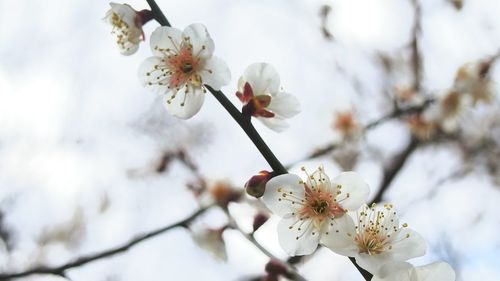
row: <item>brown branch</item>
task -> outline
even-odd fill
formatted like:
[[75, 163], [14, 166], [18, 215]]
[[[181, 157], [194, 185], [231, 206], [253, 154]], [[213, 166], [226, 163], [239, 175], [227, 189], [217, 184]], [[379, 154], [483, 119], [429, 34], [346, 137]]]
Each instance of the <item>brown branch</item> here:
[[385, 193], [397, 175], [402, 169], [405, 164], [409, 158], [416, 150], [419, 144], [419, 142], [416, 138], [412, 138], [407, 147], [394, 157], [389, 165], [384, 168], [383, 178], [379, 188], [375, 196], [370, 204], [377, 203], [381, 201]]
[[412, 33], [412, 40], [411, 44], [412, 54], [412, 66], [413, 70], [414, 78], [413, 90], [418, 93], [421, 89], [422, 69], [422, 59], [420, 54], [419, 43], [419, 38], [421, 31], [421, 9], [420, 5], [417, 0], [412, 0], [414, 7], [415, 11], [413, 28]]
[[24, 271], [18, 272], [4, 273], [0, 274], [0, 280], [6, 280], [40, 274], [47, 274], [61, 276], [66, 278], [66, 271], [72, 268], [78, 267], [86, 264], [122, 253], [128, 250], [132, 247], [144, 241], [157, 236], [177, 227], [186, 227], [195, 219], [206, 211], [210, 206], [205, 208], [201, 208], [183, 220], [177, 222], [143, 234], [138, 235], [122, 245], [115, 247], [96, 253], [82, 256], [75, 259], [74, 260], [62, 265], [54, 267], [46, 266], [40, 266]]

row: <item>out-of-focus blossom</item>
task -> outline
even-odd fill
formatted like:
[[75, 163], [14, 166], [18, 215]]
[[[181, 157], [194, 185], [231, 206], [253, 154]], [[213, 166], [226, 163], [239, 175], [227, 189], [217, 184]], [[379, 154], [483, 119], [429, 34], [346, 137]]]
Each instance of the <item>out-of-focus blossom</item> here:
[[342, 111], [336, 113], [333, 121], [332, 128], [340, 133], [344, 139], [351, 138], [355, 136], [359, 133], [361, 129], [359, 125], [355, 119], [354, 113], [351, 109], [346, 111]]
[[136, 52], [139, 47], [140, 41], [144, 40], [144, 34], [141, 26], [153, 18], [150, 10], [144, 10], [139, 12], [134, 10], [129, 4], [119, 4], [110, 2], [111, 9], [107, 11], [104, 20], [113, 26], [112, 33], [115, 37], [121, 54], [126, 55], [130, 55]]
[[208, 206], [214, 204], [218, 205], [225, 208], [231, 202], [238, 201], [242, 195], [240, 191], [232, 187], [228, 182], [224, 181], [217, 181], [202, 193], [199, 198], [200, 202], [203, 206]]
[[200, 24], [192, 24], [183, 31], [169, 27], [159, 27], [152, 33], [150, 43], [154, 56], [147, 59], [142, 63], [139, 69], [139, 76], [144, 86], [164, 95], [166, 109], [173, 115], [182, 119], [189, 119], [199, 111], [203, 103], [206, 90], [205, 84], [217, 90], [230, 82], [230, 72], [225, 62], [213, 55], [214, 49], [214, 43], [204, 25]]
[[313, 253], [319, 242], [326, 245], [333, 244], [337, 240], [346, 235], [344, 228], [350, 229], [354, 227], [354, 221], [345, 213], [349, 210], [356, 210], [364, 203], [369, 193], [369, 186], [354, 172], [344, 172], [330, 181], [329, 177], [325, 174], [321, 166], [310, 176], [306, 171], [307, 178], [304, 182], [299, 176], [292, 174], [287, 174], [274, 177], [268, 182], [262, 200], [273, 213], [282, 217], [281, 221], [278, 226], [278, 238], [283, 249], [290, 255], [307, 255]]
[[329, 230], [342, 233], [336, 239], [325, 245], [333, 251], [345, 256], [354, 257], [360, 266], [371, 273], [376, 275], [383, 265], [391, 262], [400, 261], [405, 261], [411, 258], [421, 256], [425, 254], [426, 246], [425, 240], [417, 233], [407, 227], [407, 223], [400, 226], [398, 217], [391, 204], [385, 204], [383, 208], [378, 208], [374, 203], [371, 207], [364, 205], [356, 212], [351, 215], [356, 223], [343, 226], [336, 226]]
[[432, 122], [436, 122], [445, 132], [450, 133], [455, 132], [459, 127], [460, 121], [465, 108], [467, 104], [467, 97], [461, 92], [452, 89], [446, 91], [445, 94], [440, 97], [436, 105], [433, 106], [424, 112], [423, 115], [426, 121]]
[[243, 104], [242, 112], [246, 115], [255, 117], [268, 127], [275, 131], [279, 132], [285, 130], [288, 126], [286, 119], [290, 118], [296, 115], [300, 112], [300, 105], [298, 101], [293, 95], [280, 91], [280, 78], [276, 70], [270, 65], [266, 63], [254, 63], [246, 68], [243, 74], [238, 81], [238, 89], [237, 96]]
[[409, 127], [412, 134], [418, 138], [418, 139], [423, 141], [427, 141], [431, 139], [436, 135], [438, 128], [437, 124], [431, 120], [427, 120], [422, 114], [416, 114], [410, 116], [407, 121]]
[[415, 91], [414, 87], [409, 85], [399, 85], [394, 88], [394, 91], [396, 99], [401, 103], [409, 105], [413, 105], [420, 104], [423, 102], [423, 98], [421, 94], [420, 96], [417, 91]]
[[397, 262], [384, 265], [378, 273], [378, 275], [373, 276], [372, 281], [455, 281], [455, 273], [452, 267], [448, 264], [444, 262], [437, 262], [430, 264], [416, 267], [406, 262]]
[[492, 80], [488, 76], [488, 72], [490, 67], [489, 63], [482, 63], [468, 63], [461, 66], [457, 72], [455, 79], [454, 87], [456, 91], [466, 94], [470, 96], [474, 105], [479, 102], [490, 103], [492, 102], [494, 95], [494, 85]]
[[191, 232], [193, 240], [200, 248], [206, 251], [212, 255], [216, 260], [223, 261], [227, 261], [227, 255], [226, 246], [222, 235], [226, 227], [215, 229], [198, 227], [200, 228], [191, 229]]

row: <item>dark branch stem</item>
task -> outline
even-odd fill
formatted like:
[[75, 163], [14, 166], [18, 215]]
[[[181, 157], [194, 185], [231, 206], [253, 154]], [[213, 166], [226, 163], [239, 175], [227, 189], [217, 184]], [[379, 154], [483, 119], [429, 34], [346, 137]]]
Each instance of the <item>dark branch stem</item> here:
[[411, 44], [412, 54], [412, 63], [414, 78], [413, 90], [418, 93], [422, 87], [421, 83], [422, 75], [422, 59], [420, 55], [419, 44], [419, 38], [421, 31], [421, 9], [420, 5], [417, 0], [412, 0], [415, 9], [413, 30], [412, 33], [412, 40]]
[[177, 227], [187, 227], [189, 223], [206, 211], [209, 207], [205, 208], [201, 208], [186, 218], [175, 223], [165, 226], [153, 231], [138, 235], [124, 244], [101, 252], [80, 257], [63, 265], [55, 267], [43, 266], [39, 266], [26, 271], [15, 273], [4, 273], [0, 274], [0, 280], [8, 280], [10, 279], [24, 277], [37, 274], [48, 274], [60, 276], [67, 278], [65, 272], [69, 269], [77, 267], [124, 252], [139, 243], [159, 235]]
[[371, 203], [376, 203], [381, 202], [383, 196], [397, 175], [402, 169], [406, 162], [419, 145], [419, 141], [415, 138], [412, 138], [406, 148], [393, 158], [391, 162], [384, 170], [382, 181], [378, 190], [376, 194]]
[[231, 116], [240, 126], [244, 131], [257, 148], [262, 155], [269, 164], [274, 171], [276, 175], [284, 174], [288, 173], [286, 169], [276, 157], [270, 149], [250, 122], [250, 118], [245, 117], [227, 98], [221, 91], [216, 91], [209, 86], [207, 84], [206, 87], [226, 110]]

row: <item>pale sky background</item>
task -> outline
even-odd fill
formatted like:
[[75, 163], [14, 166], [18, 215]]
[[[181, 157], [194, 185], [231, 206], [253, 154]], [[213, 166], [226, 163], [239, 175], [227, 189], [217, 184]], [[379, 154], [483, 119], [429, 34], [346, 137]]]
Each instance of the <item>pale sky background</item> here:
[[[185, 145], [204, 175], [213, 180], [226, 179], [241, 187], [251, 174], [268, 167], [246, 136], [212, 96], [208, 96], [200, 113], [190, 120], [182, 121], [169, 116], [158, 97], [142, 88], [137, 77], [137, 69], [142, 60], [151, 56], [148, 41], [144, 42], [137, 53], [129, 57], [121, 56], [110, 34], [110, 27], [101, 20], [108, 9], [108, 1], [32, 1], [0, 0], [0, 209], [4, 214], [4, 226], [13, 232], [13, 248], [8, 256], [0, 242], [0, 272], [22, 270], [42, 258], [48, 264], [57, 265], [81, 254], [97, 251], [122, 243], [134, 235], [182, 219], [196, 209], [197, 203], [184, 186], [193, 177], [181, 164], [173, 164], [168, 174], [157, 175], [147, 170], [161, 151]], [[280, 73], [283, 88], [300, 99], [303, 112], [291, 120], [291, 128], [280, 135], [255, 122], [257, 128], [283, 164], [298, 160], [317, 147], [329, 143], [335, 136], [330, 127], [334, 111], [355, 105], [363, 123], [372, 120], [388, 111], [381, 92], [385, 81], [375, 54], [406, 55], [413, 19], [413, 8], [407, 0], [345, 0], [341, 1], [295, 0], [159, 0], [159, 4], [173, 25], [181, 29], [194, 22], [205, 23], [215, 43], [215, 54], [226, 61], [232, 71], [232, 82], [222, 90], [240, 107], [234, 94], [237, 79], [249, 63], [264, 61], [273, 64]], [[411, 261], [418, 265], [444, 258], [457, 267], [460, 281], [500, 281], [500, 216], [500, 193], [485, 174], [477, 173], [464, 179], [436, 186], [436, 182], [459, 167], [460, 159], [455, 147], [424, 148], [414, 155], [386, 195], [410, 225], [428, 240], [428, 255]], [[261, 273], [267, 258], [234, 231], [225, 232], [229, 258], [227, 263], [217, 262], [195, 245], [185, 229], [176, 229], [133, 248], [126, 253], [68, 271], [68, 275], [73, 281], [202, 280], [232, 280]], [[424, 88], [434, 93], [444, 90], [452, 84], [456, 69], [462, 64], [494, 54], [500, 47], [500, 0], [465, 0], [463, 11], [457, 12], [446, 0], [423, 0], [422, 5]], [[298, 267], [308, 280], [362, 280], [347, 259], [322, 249], [313, 259]], [[86, 225], [77, 244], [72, 247], [56, 242], [39, 252], [35, 239], [46, 230], [68, 223], [79, 211]], [[409, 136], [404, 126], [397, 122], [390, 122], [368, 134], [368, 142], [387, 156], [402, 149]], [[257, 238], [277, 256], [287, 257], [279, 246], [275, 229], [279, 219], [273, 217], [257, 234]], [[377, 160], [364, 157], [356, 169], [375, 190], [380, 181], [381, 167]], [[320, 31], [319, 9], [325, 3], [333, 6], [329, 27], [335, 37], [335, 42], [326, 41]], [[253, 211], [247, 204], [231, 205], [231, 210], [241, 219], [242, 227], [249, 230]], [[322, 163], [330, 176], [336, 175], [341, 169], [328, 158], [301, 163], [312, 170]], [[225, 223], [222, 212], [214, 210], [199, 223], [215, 226]], [[129, 1], [136, 11], [147, 7], [146, 1]], [[33, 276], [22, 280], [61, 280], [51, 276]], [[158, 128], [144, 129], [147, 119], [161, 123]], [[106, 212], [99, 212], [104, 197], [110, 199]], [[151, 22], [144, 27], [147, 36], [158, 24]], [[453, 249], [450, 257], [443, 254], [443, 246]], [[500, 81], [498, 66], [494, 70], [494, 80]], [[432, 189], [434, 196], [429, 200], [424, 198]], [[401, 75], [400, 83], [411, 81]], [[140, 175], [130, 176], [132, 170]]]

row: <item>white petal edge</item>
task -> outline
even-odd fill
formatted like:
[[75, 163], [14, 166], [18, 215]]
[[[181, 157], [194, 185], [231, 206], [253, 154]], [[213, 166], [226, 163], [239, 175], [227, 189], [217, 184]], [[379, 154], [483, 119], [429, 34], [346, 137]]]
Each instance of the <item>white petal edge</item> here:
[[[422, 236], [414, 230], [407, 228], [402, 228], [396, 237], [394, 237], [394, 241], [400, 241], [393, 244], [392, 250], [390, 250], [391, 258], [394, 260], [399, 260], [401, 261], [425, 255], [426, 249], [426, 242]], [[406, 238], [407, 234], [410, 237]]]
[[257, 95], [269, 94], [273, 96], [278, 93], [280, 84], [280, 78], [278, 73], [272, 65], [265, 63], [254, 63], [247, 67], [244, 72], [242, 77], [239, 81], [239, 89], [243, 89], [244, 83], [248, 82], [252, 87], [253, 93]]
[[221, 89], [222, 86], [228, 85], [231, 79], [231, 74], [229, 69], [227, 65], [223, 60], [219, 58], [214, 56], [207, 60], [205, 64], [204, 68], [200, 73], [203, 83], [210, 86], [217, 91]]
[[[338, 195], [337, 200], [344, 209], [351, 210], [356, 210], [365, 203], [369, 195], [370, 190], [368, 185], [358, 173], [351, 171], [346, 172], [342, 172], [336, 177], [332, 181], [332, 186], [335, 187], [338, 185], [342, 186], [340, 190], [342, 192]], [[349, 197], [346, 195], [349, 194]]]
[[197, 23], [188, 26], [183, 30], [183, 35], [190, 38], [190, 41], [192, 45], [192, 55], [198, 55], [200, 58], [207, 59], [211, 58], [213, 54], [215, 46], [213, 41], [208, 32], [206, 27], [203, 24]]
[[[314, 223], [310, 220], [306, 220], [297, 222], [298, 218], [294, 216], [288, 216], [281, 220], [278, 225], [278, 237], [280, 245], [285, 251], [285, 252], [291, 256], [312, 254], [317, 248], [320, 238], [320, 230], [314, 228]], [[302, 224], [301, 230], [299, 232], [297, 225]], [[291, 229], [289, 227], [293, 225], [296, 225]]]
[[283, 192], [287, 192], [288, 195], [291, 191], [293, 196], [298, 198], [305, 199], [305, 193], [303, 185], [299, 183], [302, 181], [300, 177], [294, 174], [283, 174], [275, 177], [268, 181], [265, 191], [262, 197], [262, 200], [267, 207], [275, 214], [283, 217], [294, 212], [297, 208], [301, 208], [299, 204], [293, 204], [288, 200], [283, 200]]
[[270, 118], [258, 117], [256, 118], [260, 121], [267, 127], [276, 132], [282, 132], [286, 130], [289, 126], [289, 125], [286, 121], [286, 120], [281, 117], [276, 116]]
[[280, 92], [271, 98], [271, 102], [267, 108], [274, 113], [285, 118], [290, 118], [296, 115], [301, 112], [301, 107], [299, 102], [297, 98], [289, 93]]
[[409, 263], [405, 262], [391, 262], [382, 266], [377, 275], [373, 275], [372, 281], [414, 281], [411, 275], [412, 275], [413, 266]]
[[[198, 113], [202, 106], [204, 101], [204, 94], [201, 88], [195, 88], [191, 86], [183, 86], [177, 93], [175, 98], [169, 104], [167, 101], [172, 95], [165, 95], [164, 104], [170, 114], [181, 119], [188, 119]], [[186, 87], [188, 87], [188, 92], [189, 93], [185, 94]], [[184, 95], [187, 95], [185, 101], [184, 100]], [[184, 102], [183, 107], [181, 104]]]
[[182, 40], [182, 32], [178, 29], [164, 26], [160, 26], [155, 29], [151, 35], [150, 40], [150, 45], [152, 53], [156, 56], [160, 57], [164, 57], [165, 53], [158, 50], [159, 49], [171, 49], [178, 53]]
[[437, 281], [435, 280], [444, 281], [455, 281], [456, 276], [454, 271], [452, 267], [448, 264], [444, 262], [436, 262], [430, 264], [418, 267], [414, 269], [418, 281]]

